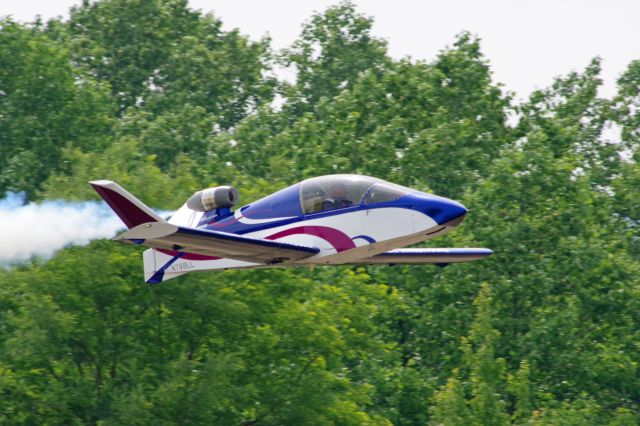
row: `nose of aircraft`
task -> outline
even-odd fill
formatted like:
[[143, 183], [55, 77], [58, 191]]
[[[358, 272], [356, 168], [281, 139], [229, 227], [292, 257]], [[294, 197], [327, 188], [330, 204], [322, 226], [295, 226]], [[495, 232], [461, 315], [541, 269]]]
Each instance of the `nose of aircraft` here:
[[424, 193], [415, 194], [414, 208], [429, 216], [440, 225], [457, 226], [463, 219], [468, 210], [460, 203], [447, 198]]

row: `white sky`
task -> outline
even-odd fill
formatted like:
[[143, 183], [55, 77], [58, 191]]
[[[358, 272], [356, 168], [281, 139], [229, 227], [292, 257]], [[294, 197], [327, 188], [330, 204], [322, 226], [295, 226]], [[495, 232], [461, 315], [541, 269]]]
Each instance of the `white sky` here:
[[[528, 96], [532, 90], [549, 86], [554, 76], [584, 68], [595, 55], [603, 58], [603, 77], [605, 84], [600, 95], [610, 97], [615, 93], [615, 80], [624, 71], [631, 60], [640, 59], [640, 2], [635, 0], [445, 0], [355, 0], [360, 12], [375, 18], [374, 34], [387, 40], [391, 56], [398, 58], [409, 56], [415, 59], [432, 60], [439, 50], [452, 43], [457, 33], [467, 30], [480, 36], [482, 50], [490, 61], [496, 81], [504, 83], [507, 89], [515, 91], [519, 97]], [[286, 47], [298, 36], [301, 24], [315, 11], [322, 11], [339, 0], [190, 0], [191, 7], [207, 12], [211, 11], [223, 21], [226, 29], [236, 27], [255, 40], [268, 32], [272, 36], [274, 48]], [[12, 15], [16, 20], [29, 21], [38, 13], [45, 19], [57, 16], [67, 17], [70, 6], [80, 4], [82, 0], [0, 0], [0, 16]]]

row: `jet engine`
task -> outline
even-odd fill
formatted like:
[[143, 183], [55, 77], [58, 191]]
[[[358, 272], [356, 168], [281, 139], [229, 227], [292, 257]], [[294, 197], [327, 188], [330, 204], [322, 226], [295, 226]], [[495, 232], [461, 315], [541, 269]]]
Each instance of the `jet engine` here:
[[187, 201], [187, 206], [192, 210], [204, 212], [207, 212], [217, 208], [229, 208], [236, 204], [239, 200], [239, 192], [233, 186], [220, 186], [218, 187], [208, 188], [194, 193]]

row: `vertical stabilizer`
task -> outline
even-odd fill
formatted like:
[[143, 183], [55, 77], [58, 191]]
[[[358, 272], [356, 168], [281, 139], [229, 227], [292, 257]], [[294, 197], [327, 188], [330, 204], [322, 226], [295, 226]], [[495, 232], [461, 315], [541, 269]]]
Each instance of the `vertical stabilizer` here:
[[107, 180], [90, 181], [90, 184], [120, 218], [129, 229], [144, 223], [153, 222], [165, 222], [165, 220], [158, 215], [151, 209], [115, 182]]

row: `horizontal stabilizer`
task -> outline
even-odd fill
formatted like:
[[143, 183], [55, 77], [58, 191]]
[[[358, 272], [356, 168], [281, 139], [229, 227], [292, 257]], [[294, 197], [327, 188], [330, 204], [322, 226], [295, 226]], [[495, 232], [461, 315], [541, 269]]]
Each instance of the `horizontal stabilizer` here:
[[158, 215], [152, 210], [138, 199], [116, 183], [108, 180], [91, 181], [90, 184], [120, 218], [129, 229], [144, 223], [153, 222], [165, 222], [165, 220]]
[[136, 244], [143, 244], [157, 249], [198, 254], [206, 256], [226, 258], [266, 264], [274, 264], [298, 260], [313, 256], [319, 252], [319, 248], [301, 246], [258, 238], [248, 237], [224, 232], [182, 227], [165, 222], [151, 222], [139, 225], [114, 238], [114, 240]]
[[492, 250], [485, 248], [401, 248], [382, 253], [369, 258], [365, 258], [349, 263], [364, 264], [442, 264], [466, 262], [481, 259], [494, 253]]
[[145, 282], [152, 284], [159, 283], [191, 272], [202, 271], [208, 271], [226, 269], [232, 269], [253, 268], [265, 265], [255, 263], [223, 258], [214, 258], [182, 252], [178, 253], [154, 249], [148, 249], [143, 252]]

